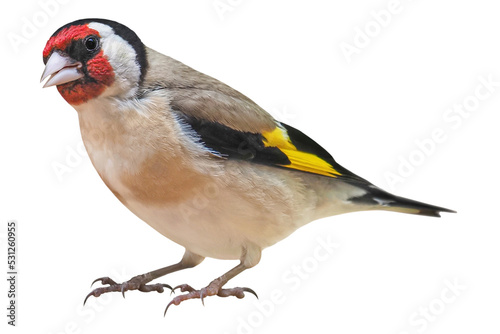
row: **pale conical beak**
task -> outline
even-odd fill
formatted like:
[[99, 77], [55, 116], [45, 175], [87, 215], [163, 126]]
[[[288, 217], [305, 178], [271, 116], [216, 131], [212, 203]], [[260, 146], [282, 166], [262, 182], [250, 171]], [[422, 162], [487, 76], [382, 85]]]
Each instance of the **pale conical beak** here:
[[84, 75], [81, 71], [82, 64], [67, 56], [59, 54], [58, 52], [53, 52], [46, 64], [45, 69], [42, 75], [40, 82], [41, 82], [50, 75], [50, 77], [44, 85], [43, 88], [62, 84], [76, 80], [83, 77]]

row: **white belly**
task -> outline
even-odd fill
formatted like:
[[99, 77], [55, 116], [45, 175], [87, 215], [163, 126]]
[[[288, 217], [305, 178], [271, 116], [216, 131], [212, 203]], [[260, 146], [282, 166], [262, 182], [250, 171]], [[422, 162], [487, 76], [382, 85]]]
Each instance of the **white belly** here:
[[186, 136], [170, 114], [162, 111], [157, 113], [140, 112], [122, 107], [95, 103], [79, 110], [80, 124], [83, 140], [95, 168], [108, 187], [131, 211], [163, 235], [193, 252], [203, 256], [224, 259], [239, 259], [243, 250], [249, 245], [265, 248], [284, 238], [301, 226], [319, 217], [351, 211], [350, 207], [328, 189], [337, 185], [322, 177], [243, 162], [213, 158], [202, 145]]
[[[249, 244], [257, 245], [261, 250], [283, 239], [299, 227], [312, 220], [311, 214], [305, 210], [299, 214], [297, 212], [303, 205], [292, 205], [293, 195], [285, 184], [269, 184], [263, 175], [252, 175], [263, 180], [245, 180], [245, 171], [238, 171], [239, 175], [225, 172], [211, 176], [209, 184], [200, 182], [198, 189], [196, 184], [187, 184], [192, 171], [184, 170], [185, 176], [174, 173], [174, 175], [162, 174], [162, 181], [157, 184], [155, 192], [170, 193], [163, 202], [144, 200], [143, 196], [123, 181], [123, 176], [135, 172], [129, 170], [132, 163], [115, 152], [120, 151], [116, 148], [104, 150], [93, 149], [88, 153], [96, 169], [105, 183], [122, 202], [136, 215], [163, 235], [193, 252], [202, 256], [223, 259], [239, 259], [244, 248]], [[254, 189], [255, 182], [262, 185], [262, 189]], [[251, 173], [253, 166], [249, 165], [247, 175]], [[282, 197], [289, 197], [289, 205]], [[139, 180], [139, 184], [148, 183]], [[181, 195], [188, 191], [188, 196]], [[170, 166], [164, 166], [167, 171]], [[155, 174], [149, 176], [155, 179]], [[175, 183], [171, 187], [168, 183]], [[180, 200], [176, 200], [177, 194]]]

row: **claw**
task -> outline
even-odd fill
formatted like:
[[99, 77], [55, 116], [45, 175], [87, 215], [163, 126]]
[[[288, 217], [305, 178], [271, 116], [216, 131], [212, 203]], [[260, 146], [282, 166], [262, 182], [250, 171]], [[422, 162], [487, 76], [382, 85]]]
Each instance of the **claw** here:
[[171, 295], [176, 289], [180, 289], [182, 293], [183, 292], [190, 292], [197, 291], [189, 285], [187, 284], [180, 284], [173, 288], [173, 290], [171, 287]]
[[174, 300], [173, 300], [170, 302], [169, 303], [165, 309], [164, 314], [164, 318], [165, 316], [167, 311], [171, 304], [172, 305], [174, 302]]
[[245, 287], [241, 289], [244, 290], [242, 291], [248, 292], [252, 294], [258, 299], [260, 298], [258, 296], [254, 290], [250, 288]]
[[172, 293], [177, 289], [181, 289], [184, 284], [180, 284], [182, 285], [178, 285], [173, 288], [171, 292]]
[[156, 291], [160, 293], [164, 292], [164, 288], [168, 288], [171, 290], [173, 290], [171, 286], [167, 284], [144, 284], [151, 280], [144, 280], [144, 275], [140, 275], [133, 278], [128, 281], [119, 284], [115, 282], [115, 281], [108, 277], [102, 277], [98, 278], [92, 282], [91, 286], [95, 283], [99, 281], [104, 285], [108, 285], [109, 286], [100, 287], [93, 290], [87, 295], [84, 301], [84, 306], [90, 296], [98, 297], [104, 293], [113, 292], [120, 292], [125, 299], [125, 292], [131, 290], [136, 290], [144, 292], [149, 292]]
[[85, 305], [87, 300], [92, 294], [92, 292], [88, 294], [84, 300], [83, 305], [84, 307]]
[[117, 285], [117, 283], [110, 278], [108, 277], [101, 277], [96, 279], [92, 282], [91, 287], [98, 281], [100, 281], [104, 286], [105, 284], [112, 285]]
[[[169, 288], [171, 291], [172, 293], [173, 289], [170, 285], [166, 284], [162, 284], [164, 283], [158, 285], [165, 288]], [[163, 292], [163, 289], [160, 290], [162, 291], [156, 290], [159, 292]]]
[[101, 290], [105, 288], [96, 288], [89, 293], [84, 300], [83, 306], [84, 305], [85, 307], [86, 302], [90, 296], [99, 297], [103, 292]]
[[184, 301], [191, 299], [199, 298], [205, 307], [204, 298], [208, 296], [212, 296], [216, 295], [220, 297], [227, 297], [232, 296], [236, 297], [240, 299], [245, 297], [245, 292], [252, 293], [258, 300], [258, 296], [254, 290], [249, 288], [244, 287], [240, 287], [228, 289], [222, 289], [222, 287], [212, 282], [210, 285], [202, 289], [198, 290], [193, 289], [192, 287], [186, 284], [179, 285], [175, 287], [172, 291], [179, 289], [183, 292], [188, 292], [188, 293], [180, 295], [172, 299], [166, 307], [164, 313], [164, 317], [167, 311], [172, 304], [178, 305]]
[[203, 289], [201, 289], [200, 292], [200, 298], [203, 306], [205, 306], [204, 303]]

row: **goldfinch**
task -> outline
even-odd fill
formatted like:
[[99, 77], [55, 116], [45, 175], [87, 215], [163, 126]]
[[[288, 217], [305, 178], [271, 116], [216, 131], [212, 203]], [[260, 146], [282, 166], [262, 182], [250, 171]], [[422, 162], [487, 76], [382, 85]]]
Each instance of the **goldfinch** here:
[[108, 277], [97, 278], [104, 286], [95, 289], [87, 295], [97, 297], [106, 292], [135, 290], [163, 292], [167, 284], [151, 284], [152, 280], [176, 271], [196, 266], [206, 257], [221, 259], [240, 259], [239, 264], [201, 289], [194, 289], [186, 284], [175, 287], [186, 293], [177, 296], [166, 306], [178, 305], [185, 300], [217, 295], [243, 298], [245, 292], [256, 293], [248, 288], [223, 288], [230, 279], [259, 262], [262, 250], [285, 238], [300, 227], [319, 218], [363, 210], [383, 210], [438, 217], [440, 212], [455, 212], [447, 209], [392, 195], [339, 165], [328, 152], [302, 132], [275, 119], [250, 99], [232, 88], [171, 58], [145, 46], [133, 31], [120, 23], [104, 19], [82, 19], [64, 25], [51, 36], [43, 51], [44, 70], [41, 81], [47, 79], [44, 87], [56, 86], [60, 94], [78, 113], [82, 138], [92, 163], [105, 184], [126, 207], [164, 236], [185, 247], [185, 253], [180, 262], [133, 278], [123, 283], [117, 283]]

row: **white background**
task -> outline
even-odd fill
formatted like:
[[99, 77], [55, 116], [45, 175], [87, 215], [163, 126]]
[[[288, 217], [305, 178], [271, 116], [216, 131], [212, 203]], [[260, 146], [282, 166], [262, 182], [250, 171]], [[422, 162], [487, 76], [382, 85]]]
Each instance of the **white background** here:
[[[466, 101], [472, 102], [481, 77], [500, 82], [500, 53], [498, 8], [489, 0], [459, 1], [402, 0], [387, 26], [379, 28], [372, 14], [390, 7], [390, 1], [266, 1], [262, 0], [146, 1], [52, 1], [49, 7], [37, 1], [9, 2], [1, 11], [2, 42], [1, 65], [2, 104], [0, 115], [1, 174], [0, 179], [1, 262], [5, 262], [5, 232], [8, 219], [17, 219], [19, 226], [18, 328], [6, 326], [6, 279], [0, 284], [1, 326], [11, 333], [195, 333], [266, 333], [285, 332], [350, 333], [499, 333], [500, 303], [498, 191], [498, 162], [500, 86], [458, 123], [444, 120], [447, 110]], [[53, 169], [54, 164], [66, 164], [71, 152], [77, 151], [81, 142], [76, 112], [60, 97], [55, 88], [41, 89], [42, 51], [47, 39], [60, 25], [84, 17], [99, 17], [117, 20], [135, 30], [145, 44], [225, 82], [249, 96], [277, 118], [301, 129], [326, 148], [341, 164], [383, 188], [408, 197], [457, 210], [459, 214], [446, 214], [440, 219], [383, 212], [365, 212], [329, 218], [310, 224], [264, 252], [260, 264], [235, 278], [228, 286], [250, 286], [261, 296], [258, 303], [252, 295], [244, 299], [207, 297], [204, 308], [199, 300], [185, 302], [162, 316], [170, 294], [128, 292], [125, 300], [116, 294], [93, 299], [83, 308], [82, 303], [94, 278], [109, 275], [119, 281], [178, 261], [184, 250], [132, 215], [103, 184], [85, 154], [70, 158], [71, 168], [59, 179]], [[159, 279], [172, 285], [184, 283], [202, 287], [237, 263], [208, 259], [198, 267]], [[348, 62], [341, 50], [342, 43], [353, 44], [359, 30], [368, 27], [372, 36]], [[436, 128], [442, 129], [446, 139], [424, 157], [415, 142], [428, 139]], [[401, 159], [412, 158], [419, 163], [393, 187], [387, 181], [388, 172], [397, 174]], [[340, 246], [320, 262], [314, 255], [322, 239], [336, 241]], [[219, 2], [231, 7], [221, 15], [213, 6]], [[461, 286], [455, 293], [448, 289], [446, 281]], [[39, 24], [35, 31], [26, 31], [27, 22]], [[290, 271], [294, 266], [306, 273], [299, 277]], [[279, 291], [282, 295], [278, 303], [270, 298]], [[11, 41], [14, 37], [24, 39], [17, 45]]]

